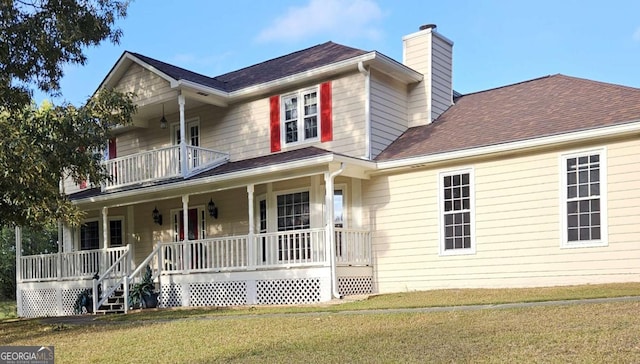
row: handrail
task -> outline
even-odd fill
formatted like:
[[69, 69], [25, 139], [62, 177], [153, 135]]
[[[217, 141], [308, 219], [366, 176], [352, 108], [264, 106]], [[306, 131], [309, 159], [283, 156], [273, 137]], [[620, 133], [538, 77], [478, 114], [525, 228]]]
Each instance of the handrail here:
[[[155, 248], [152, 251], [136, 268], [130, 275], [126, 275], [123, 279], [124, 279], [124, 312], [127, 313], [129, 308], [129, 286], [132, 280], [135, 277], [140, 274], [143, 268], [145, 268], [151, 261], [159, 252], [161, 248], [162, 244], [156, 244]], [[155, 278], [159, 276], [159, 267], [158, 270], [158, 274], [155, 276], [152, 275], [152, 279], [155, 280]]]
[[114, 293], [118, 286], [118, 284], [122, 279], [122, 278], [112, 287], [110, 287], [108, 291], [103, 293], [102, 298], [98, 297], [98, 285], [106, 279], [111, 272], [115, 271], [115, 267], [119, 265], [124, 259], [129, 257], [131, 251], [128, 244], [124, 253], [97, 279], [93, 279], [93, 312], [95, 313], [100, 306]]

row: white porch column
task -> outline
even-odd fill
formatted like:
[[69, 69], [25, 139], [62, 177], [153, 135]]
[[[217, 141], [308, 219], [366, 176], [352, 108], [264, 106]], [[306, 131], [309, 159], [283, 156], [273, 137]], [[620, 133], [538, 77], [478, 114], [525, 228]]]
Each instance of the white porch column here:
[[108, 269], [107, 254], [106, 250], [108, 247], [109, 225], [108, 220], [108, 207], [103, 207], [101, 211], [102, 221], [102, 250], [104, 250], [100, 253], [99, 264], [100, 274], [104, 273]]
[[58, 249], [57, 256], [57, 264], [56, 275], [58, 280], [61, 280], [62, 276], [62, 254], [64, 245], [64, 238], [63, 225], [61, 221], [59, 219], [58, 224], [58, 238], [57, 245]]
[[15, 256], [16, 254], [16, 279], [17, 283], [20, 283], [22, 279], [21, 278], [21, 258], [22, 240], [22, 236], [21, 227], [17, 226], [15, 228], [15, 235], [16, 251]]
[[103, 207], [101, 211], [102, 223], [102, 249], [105, 250], [108, 248], [109, 225], [108, 220], [108, 207]]
[[18, 225], [15, 228], [16, 260], [16, 293], [17, 313], [18, 317], [23, 317], [21, 290], [21, 266], [21, 258], [22, 240], [22, 236], [21, 229]]
[[[134, 206], [130, 204], [127, 208], [127, 222], [126, 227], [128, 239], [127, 243], [129, 244], [130, 256], [131, 261], [131, 257], [135, 257], [136, 236], [134, 232], [135, 228]], [[129, 269], [131, 270], [135, 269], [135, 266], [129, 262]]]
[[324, 172], [325, 190], [325, 235], [327, 260], [325, 264], [329, 265], [333, 267], [332, 263], [335, 258], [335, 254], [333, 254], [334, 234], [335, 229], [334, 222], [334, 210], [333, 206], [334, 190], [334, 182], [330, 172]]
[[189, 195], [182, 195], [182, 202], [183, 220], [182, 224], [183, 234], [183, 254], [184, 258], [183, 267], [183, 273], [188, 275], [188, 270], [191, 265], [191, 250], [187, 246], [189, 238]]
[[248, 252], [247, 261], [248, 269], [252, 270], [255, 269], [256, 261], [256, 244], [254, 236], [255, 231], [254, 202], [254, 185], [252, 184], [247, 185], [248, 207], [248, 212], [249, 230], [247, 238]]
[[182, 161], [181, 166], [181, 171], [182, 177], [187, 176], [189, 159], [187, 154], [186, 145], [186, 130], [184, 109], [185, 105], [185, 98], [183, 95], [179, 95], [178, 98], [179, 107], [180, 129], [180, 153]]

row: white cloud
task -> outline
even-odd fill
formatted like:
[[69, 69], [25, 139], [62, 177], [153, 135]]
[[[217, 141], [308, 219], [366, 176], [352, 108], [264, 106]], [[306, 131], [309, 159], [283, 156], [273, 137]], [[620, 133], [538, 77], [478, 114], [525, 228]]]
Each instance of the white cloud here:
[[382, 17], [383, 13], [374, 0], [310, 0], [307, 5], [300, 7], [290, 7], [284, 15], [275, 19], [270, 26], [260, 32], [257, 37], [257, 41], [265, 43], [270, 42], [292, 42], [321, 34], [326, 34], [332, 38], [339, 36], [346, 38], [360, 38], [377, 39], [381, 36], [376, 24]]
[[640, 27], [638, 27], [634, 33], [632, 37], [634, 41], [639, 42], [640, 42]]

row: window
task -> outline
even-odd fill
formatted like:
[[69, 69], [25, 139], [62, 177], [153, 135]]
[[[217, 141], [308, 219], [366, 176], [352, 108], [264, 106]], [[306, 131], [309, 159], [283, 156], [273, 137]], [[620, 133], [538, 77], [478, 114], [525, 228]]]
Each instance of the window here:
[[[263, 234], [267, 232], [267, 206], [265, 198], [259, 198], [259, 233]], [[266, 251], [267, 248], [266, 243], [266, 237], [262, 235], [261, 240], [261, 250], [262, 262], [266, 262], [267, 257], [266, 256], [267, 252]]]
[[80, 250], [88, 250], [99, 249], [99, 221], [88, 221], [81, 225], [80, 230]]
[[[277, 196], [277, 221], [278, 231], [290, 231], [304, 229], [308, 229], [310, 226], [309, 191], [290, 193]], [[294, 233], [280, 236], [279, 237], [278, 260], [292, 260], [309, 259], [311, 256], [311, 242], [309, 233]]]
[[590, 246], [599, 246], [606, 245], [606, 219], [604, 215], [606, 211], [605, 204], [606, 200], [603, 196], [606, 185], [604, 167], [604, 150], [593, 151], [563, 156], [563, 200], [564, 214], [563, 247]]
[[282, 145], [286, 146], [312, 142], [327, 142], [333, 140], [332, 99], [332, 89], [331, 82], [327, 81], [317, 86], [280, 96], [276, 95], [269, 98], [270, 110], [270, 144], [271, 152], [278, 152], [282, 150]]
[[283, 121], [283, 133], [285, 137], [285, 144], [295, 143], [301, 141], [316, 140], [318, 137], [318, 93], [316, 88], [310, 90], [306, 90], [282, 97]]
[[278, 231], [284, 231], [302, 229], [306, 229], [310, 227], [309, 212], [309, 191], [295, 193], [285, 194], [277, 196], [278, 216], [277, 214]]
[[344, 187], [334, 188], [333, 204], [334, 212], [334, 227], [340, 230], [335, 231], [335, 252], [338, 257], [343, 257], [343, 247], [346, 243], [346, 239], [343, 238], [344, 233], [341, 229], [345, 227], [345, 214], [346, 210], [345, 205], [345, 200]]
[[124, 240], [123, 219], [113, 219], [109, 221], [109, 241], [111, 247], [118, 247], [124, 245]]
[[441, 254], [447, 255], [454, 254], [471, 254], [475, 253], [474, 233], [474, 211], [473, 170], [467, 170], [444, 173], [440, 173], [441, 213]]
[[[199, 119], [195, 119], [193, 120], [189, 120], [184, 123], [186, 124], [185, 141], [187, 146], [200, 147], [200, 133], [199, 129], [200, 125]], [[188, 149], [189, 163], [189, 168], [195, 168], [202, 164], [200, 155], [198, 149]], [[172, 136], [171, 140], [173, 145], [179, 145], [181, 140], [180, 135], [180, 123], [175, 123], [171, 125], [172, 131]]]

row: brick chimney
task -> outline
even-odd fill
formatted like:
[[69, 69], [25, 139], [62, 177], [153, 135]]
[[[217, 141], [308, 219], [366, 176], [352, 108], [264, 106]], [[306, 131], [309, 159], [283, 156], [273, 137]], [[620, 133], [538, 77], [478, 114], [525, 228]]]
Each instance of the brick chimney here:
[[412, 127], [429, 124], [453, 104], [452, 67], [452, 54], [453, 42], [436, 32], [436, 25], [432, 24], [420, 26], [419, 31], [403, 37], [403, 64], [423, 74], [424, 78], [420, 83], [411, 85], [409, 89], [408, 126]]

